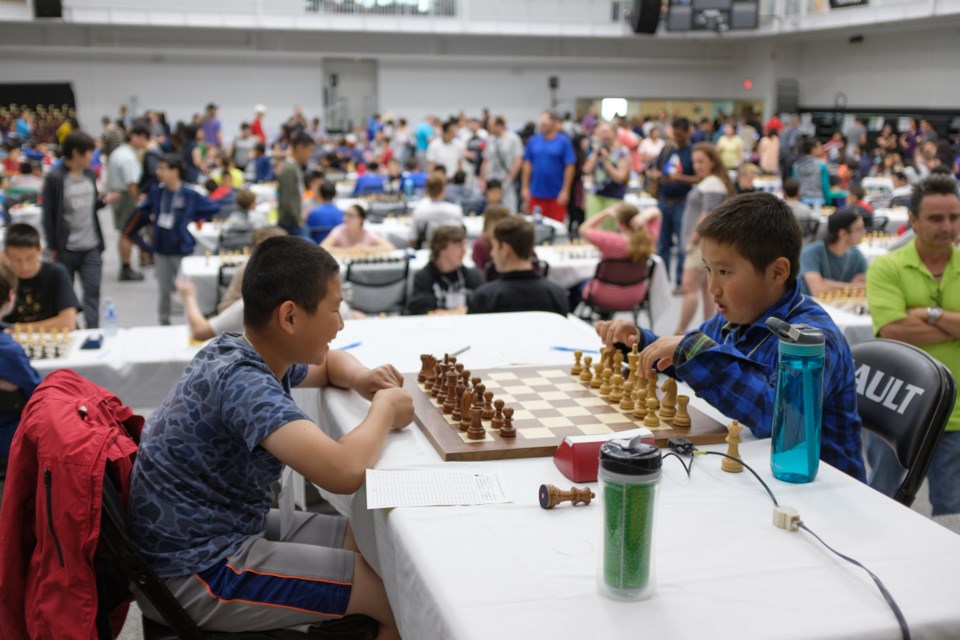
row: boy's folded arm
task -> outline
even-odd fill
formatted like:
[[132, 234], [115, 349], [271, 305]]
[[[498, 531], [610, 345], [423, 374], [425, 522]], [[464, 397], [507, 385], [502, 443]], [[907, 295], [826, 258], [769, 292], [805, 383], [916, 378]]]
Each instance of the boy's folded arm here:
[[381, 389], [395, 387], [403, 387], [403, 378], [392, 365], [385, 365], [371, 369], [366, 368], [351, 354], [341, 351], [331, 350], [323, 364], [309, 366], [307, 375], [298, 386], [302, 388], [332, 386], [356, 391], [368, 400], [372, 399], [374, 394]]
[[[737, 420], [751, 429], [752, 433], [758, 438], [770, 436], [775, 394], [775, 387], [764, 365], [748, 358], [730, 345], [719, 345], [702, 334], [694, 332], [687, 336], [677, 351], [676, 366], [677, 376], [694, 390], [698, 395], [727, 417]], [[693, 348], [686, 343], [696, 341], [699, 334], [708, 342], [700, 340], [699, 348], [685, 351], [684, 347]]]

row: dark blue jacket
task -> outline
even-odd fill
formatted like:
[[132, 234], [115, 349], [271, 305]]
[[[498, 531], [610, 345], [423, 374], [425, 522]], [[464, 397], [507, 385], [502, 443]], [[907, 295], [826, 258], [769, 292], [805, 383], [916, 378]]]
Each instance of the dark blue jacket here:
[[[154, 185], [146, 199], [135, 210], [124, 229], [123, 234], [148, 252], [172, 256], [192, 255], [195, 245], [195, 239], [186, 227], [190, 222], [202, 219], [209, 220], [221, 207], [182, 183], [180, 187], [174, 194], [161, 185]], [[137, 232], [148, 224], [152, 224], [152, 244], [147, 243]], [[162, 214], [168, 208], [172, 218], [169, 225]]]

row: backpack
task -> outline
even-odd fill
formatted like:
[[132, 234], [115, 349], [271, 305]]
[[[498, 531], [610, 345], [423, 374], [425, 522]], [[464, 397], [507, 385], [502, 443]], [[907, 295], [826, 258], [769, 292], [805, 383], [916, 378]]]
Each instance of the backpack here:
[[58, 370], [47, 377], [36, 390], [25, 407], [12, 444], [0, 516], [0, 593], [0, 638], [14, 640], [25, 638], [56, 638], [60, 640], [93, 640], [98, 638], [98, 608], [108, 611], [113, 634], [120, 633], [131, 597], [124, 578], [108, 581], [102, 568], [106, 563], [99, 558], [102, 496], [104, 478], [108, 473], [125, 501], [129, 488], [130, 476], [144, 420], [111, 393], [69, 370]]

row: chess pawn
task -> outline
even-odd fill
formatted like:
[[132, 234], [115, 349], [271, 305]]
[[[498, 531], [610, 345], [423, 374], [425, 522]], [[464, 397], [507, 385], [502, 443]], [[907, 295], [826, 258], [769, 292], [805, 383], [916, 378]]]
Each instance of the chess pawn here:
[[504, 423], [504, 418], [503, 411], [505, 402], [501, 399], [498, 399], [494, 402], [495, 412], [491, 422], [491, 428], [498, 431], [501, 429]]
[[688, 412], [687, 406], [690, 400], [689, 396], [683, 395], [677, 395], [677, 401], [678, 407], [677, 412], [673, 420], [673, 426], [679, 428], [689, 428], [691, 425], [691, 419]]
[[623, 397], [623, 378], [619, 371], [612, 376], [612, 388], [610, 393], [607, 398], [610, 402], [615, 404], [620, 402]]
[[651, 428], [660, 427], [660, 421], [657, 412], [657, 407], [658, 403], [656, 398], [647, 397], [647, 413], [644, 419], [643, 425]]
[[634, 402], [633, 398], [634, 392], [634, 386], [632, 381], [629, 380], [623, 384], [623, 396], [620, 402], [620, 409], [626, 411], [632, 411], [634, 408]]
[[602, 363], [597, 363], [594, 367], [594, 374], [591, 380], [590, 384], [591, 388], [600, 388], [603, 380], [603, 367]]
[[574, 352], [575, 363], [571, 369], [571, 375], [577, 376], [582, 373], [583, 367], [581, 363], [582, 353], [580, 350]]
[[634, 391], [633, 403], [634, 402], [633, 415], [636, 419], [645, 418], [647, 414], [646, 401], [646, 387], [641, 386]]
[[612, 356], [613, 362], [613, 366], [611, 367], [614, 371], [618, 373], [622, 372], [623, 354], [619, 349], [615, 349]]
[[494, 417], [495, 413], [494, 407], [492, 403], [494, 394], [492, 391], [485, 391], [483, 395], [484, 399], [484, 403], [482, 411], [482, 419], [486, 420], [490, 420]]
[[660, 404], [657, 394], [657, 386], [658, 380], [657, 375], [651, 372], [647, 379], [647, 391], [646, 395], [647, 399], [648, 407], [650, 406], [649, 400], [653, 400], [653, 409], [655, 412], [659, 410]]
[[580, 374], [579, 381], [582, 383], [589, 384], [593, 378], [591, 366], [592, 366], [592, 357], [588, 356], [584, 358], [584, 364], [582, 368], [582, 372]]
[[486, 386], [482, 383], [475, 386], [475, 394], [474, 403], [473, 407], [481, 411], [481, 415], [484, 408], [484, 395], [486, 390]]
[[733, 458], [723, 458], [721, 465], [721, 470], [733, 473], [738, 473], [743, 471], [743, 467], [739, 451], [740, 435], [742, 428], [738, 421], [734, 420], [728, 426], [728, 434], [725, 440], [728, 444], [727, 455]]
[[599, 388], [599, 395], [603, 398], [607, 398], [610, 393], [612, 389], [612, 371], [610, 368], [606, 368], [603, 373], [602, 383]]
[[512, 423], [512, 418], [515, 410], [511, 407], [503, 408], [504, 423], [500, 430], [500, 434], [502, 438], [516, 438], [516, 430]]

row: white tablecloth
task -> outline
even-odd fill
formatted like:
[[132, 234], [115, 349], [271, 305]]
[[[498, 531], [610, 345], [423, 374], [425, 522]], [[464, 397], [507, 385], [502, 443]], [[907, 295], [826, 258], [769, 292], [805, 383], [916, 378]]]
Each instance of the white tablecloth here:
[[[597, 594], [596, 579], [602, 499], [587, 507], [562, 506], [550, 512], [539, 509], [536, 495], [540, 483], [570, 486], [548, 458], [474, 463], [443, 463], [415, 425], [389, 436], [378, 468], [475, 468], [500, 473], [515, 502], [501, 505], [365, 510], [365, 496], [328, 496], [343, 513], [351, 514], [358, 541], [382, 576], [402, 633], [407, 638], [651, 638], [900, 638], [895, 620], [869, 577], [831, 554], [805, 533], [792, 533], [773, 527], [771, 501], [750, 473], [722, 473], [718, 457], [698, 457], [690, 479], [675, 460], [665, 459], [656, 523], [655, 556], [658, 588], [652, 599], [633, 603], [615, 602]], [[863, 562], [881, 577], [903, 610], [915, 638], [955, 638], [960, 625], [960, 538], [824, 464], [812, 485], [791, 485], [771, 479], [768, 440], [742, 443], [740, 453], [770, 485], [782, 504], [797, 507], [805, 523], [837, 549]], [[408, 371], [418, 369], [420, 352], [442, 353], [468, 343], [473, 347], [460, 358], [476, 369], [517, 360], [558, 364], [569, 362], [569, 355], [545, 348], [564, 337], [569, 345], [592, 346], [592, 329], [558, 317], [485, 316], [486, 329], [470, 318], [390, 318], [397, 332], [361, 322], [352, 323], [336, 342], [363, 341], [353, 353], [368, 366], [391, 362]], [[341, 390], [326, 390], [319, 406], [316, 393], [298, 392], [298, 400], [336, 438], [363, 419], [368, 404], [357, 395]]]
[[850, 346], [863, 342], [874, 339], [874, 335], [871, 316], [868, 314], [858, 314], [827, 304], [821, 302], [820, 304], [833, 320], [846, 338]]
[[[396, 248], [405, 248], [409, 244], [413, 222], [413, 216], [387, 216], [381, 223], [365, 222], [365, 228], [392, 243]], [[472, 240], [480, 236], [483, 230], [483, 216], [467, 216], [462, 219], [468, 239]], [[544, 218], [544, 223], [555, 229], [555, 242], [560, 243], [566, 242], [570, 236], [564, 224], [548, 218]]]
[[150, 409], [158, 407], [162, 399], [176, 382], [200, 347], [189, 343], [189, 333], [185, 325], [165, 327], [142, 327], [118, 330], [116, 337], [106, 338], [99, 350], [81, 350], [80, 346], [85, 338], [97, 331], [78, 331], [68, 354], [63, 359], [35, 360], [31, 363], [43, 378], [57, 369], [68, 368], [116, 394], [123, 403], [137, 409]]

